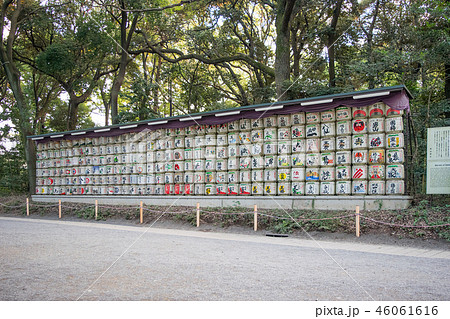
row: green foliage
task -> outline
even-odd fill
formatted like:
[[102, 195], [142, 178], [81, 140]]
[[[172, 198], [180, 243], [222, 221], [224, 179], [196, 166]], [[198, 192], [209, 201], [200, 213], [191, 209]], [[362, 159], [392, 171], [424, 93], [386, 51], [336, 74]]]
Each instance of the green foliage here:
[[0, 195], [11, 194], [16, 194], [25, 193], [28, 189], [28, 178], [26, 170], [26, 165], [23, 154], [22, 154], [16, 149], [7, 150], [2, 147], [0, 149]]

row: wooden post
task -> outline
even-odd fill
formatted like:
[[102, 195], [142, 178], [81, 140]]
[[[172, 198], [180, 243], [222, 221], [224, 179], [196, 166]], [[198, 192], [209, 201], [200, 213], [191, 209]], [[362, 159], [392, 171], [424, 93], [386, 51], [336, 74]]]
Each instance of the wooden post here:
[[199, 227], [200, 225], [200, 204], [198, 201], [196, 208], [197, 208], [196, 215], [196, 227]]
[[254, 208], [254, 231], [257, 231], [257, 221], [258, 223], [257, 216], [257, 206], [255, 203]]
[[59, 200], [59, 218], [60, 220], [62, 216], [61, 207], [61, 200]]
[[95, 200], [95, 220], [97, 220], [98, 216], [98, 200]]
[[142, 225], [143, 221], [143, 203], [144, 202], [140, 201], [140, 222]]
[[360, 210], [359, 206], [356, 206], [356, 237], [360, 237]]
[[29, 199], [27, 196], [26, 202], [26, 206], [27, 216], [29, 216]]

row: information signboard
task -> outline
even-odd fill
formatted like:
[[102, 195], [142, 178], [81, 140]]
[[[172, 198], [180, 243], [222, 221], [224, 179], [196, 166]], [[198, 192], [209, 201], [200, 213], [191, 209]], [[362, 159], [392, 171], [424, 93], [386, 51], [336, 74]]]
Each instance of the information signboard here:
[[427, 194], [450, 194], [450, 127], [440, 127], [436, 128], [428, 128], [427, 133]]

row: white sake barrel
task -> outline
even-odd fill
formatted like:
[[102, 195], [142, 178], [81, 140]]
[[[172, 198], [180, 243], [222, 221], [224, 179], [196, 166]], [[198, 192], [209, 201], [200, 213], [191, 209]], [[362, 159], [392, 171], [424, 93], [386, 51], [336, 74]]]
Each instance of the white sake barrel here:
[[385, 130], [385, 119], [383, 118], [370, 118], [368, 122], [368, 132], [371, 133], [383, 133]]
[[335, 195], [335, 182], [321, 182], [320, 185], [320, 195]]
[[244, 157], [249, 157], [251, 154], [251, 146], [246, 144], [245, 145], [243, 144], [244, 145], [239, 145], [239, 156]]
[[368, 117], [368, 107], [366, 106], [362, 106], [364, 107], [352, 107], [352, 117], [353, 119], [366, 118]]
[[146, 175], [138, 175], [137, 178], [137, 184], [140, 185], [145, 185], [146, 183]]
[[194, 175], [194, 173], [192, 172], [185, 172], [183, 178], [184, 184], [193, 184], [195, 180]]
[[145, 195], [145, 186], [143, 185], [137, 185], [136, 190], [136, 195]]
[[295, 196], [299, 196], [304, 195], [305, 187], [305, 183], [303, 182], [292, 182], [291, 185], [291, 194]]
[[358, 134], [356, 135], [352, 135], [352, 149], [367, 149], [368, 147], [368, 135], [366, 134]]
[[333, 136], [333, 138], [336, 134], [336, 127], [335, 122], [329, 122], [325, 123], [321, 123], [321, 136], [324, 137], [329, 137]]
[[[164, 162], [165, 160], [165, 151], [159, 150], [161, 151], [156, 151], [155, 154], [155, 161], [158, 162]], [[128, 164], [128, 161], [127, 162]]]
[[[135, 156], [135, 160], [134, 163], [138, 163], [143, 164], [141, 163], [146, 163], [146, 153], [135, 153], [134, 156]], [[113, 163], [117, 163], [116, 162], [114, 158], [113, 156]]]
[[181, 136], [179, 137], [174, 138], [174, 148], [179, 149], [181, 149], [185, 147], [185, 137]]
[[256, 156], [263, 155], [263, 144], [261, 143], [252, 143], [250, 147], [250, 153], [252, 156]]
[[235, 157], [231, 158], [228, 158], [228, 170], [234, 170], [239, 169], [239, 158]]
[[276, 195], [277, 191], [277, 183], [271, 183], [267, 182], [265, 183], [264, 184], [264, 195]]
[[239, 133], [235, 132], [229, 132], [227, 136], [228, 140], [228, 145], [234, 145], [239, 143]]
[[228, 183], [238, 183], [239, 181], [239, 171], [228, 171], [228, 175], [227, 179]]
[[384, 195], [385, 193], [385, 182], [382, 180], [370, 180], [368, 184], [368, 194], [371, 195]]
[[150, 151], [154, 151], [156, 150], [155, 141], [153, 140], [147, 140], [147, 150]]
[[290, 154], [292, 150], [291, 143], [290, 139], [289, 141], [278, 141], [278, 154]]
[[305, 163], [307, 167], [316, 167], [320, 166], [320, 154], [318, 153], [309, 153], [307, 154], [306, 155], [306, 163]]
[[145, 188], [145, 194], [148, 195], [154, 195], [154, 185], [147, 185]]
[[314, 123], [320, 123], [320, 112], [306, 112], [306, 122], [307, 124]]
[[233, 184], [228, 184], [228, 195], [239, 195], [239, 184], [231, 183]]
[[217, 133], [227, 133], [228, 131], [228, 123], [221, 123], [223, 124], [218, 124], [217, 127]]
[[228, 160], [224, 159], [217, 159], [216, 162], [216, 171], [226, 171], [228, 168]]
[[391, 108], [387, 107], [386, 116], [389, 117], [393, 117], [402, 116], [404, 112], [403, 110], [395, 110]]
[[183, 194], [187, 195], [191, 195], [195, 194], [195, 188], [194, 184], [190, 183], [192, 184], [184, 184], [183, 190]]
[[239, 120], [235, 120], [237, 121], [232, 121], [227, 123], [228, 125], [228, 132], [235, 132], [239, 131]]
[[386, 179], [404, 179], [405, 175], [404, 170], [404, 166], [401, 164], [393, 164], [389, 165], [386, 165]]
[[239, 172], [239, 182], [243, 183], [241, 182], [247, 183], [251, 182], [251, 171], [249, 170], [242, 170], [240, 171]]
[[306, 132], [305, 125], [297, 125], [291, 127], [291, 137], [292, 139], [296, 139], [305, 138], [306, 136]]
[[319, 195], [320, 193], [320, 183], [318, 182], [310, 181], [305, 183], [305, 195], [310, 196], [315, 195]]
[[228, 155], [228, 157], [235, 157], [239, 156], [239, 146], [237, 145], [229, 145], [227, 149]]
[[206, 129], [205, 125], [196, 125], [194, 126], [195, 134], [198, 135], [204, 135], [206, 133]]
[[160, 184], [162, 185], [155, 185], [154, 188], [154, 195], [164, 195], [164, 185]]
[[291, 165], [291, 156], [289, 155], [278, 155], [277, 160], [277, 167], [280, 168], [289, 168]]
[[390, 133], [397, 132], [402, 132], [403, 130], [403, 118], [401, 117], [389, 117], [391, 118], [386, 118], [385, 127], [386, 132]]
[[276, 127], [277, 125], [277, 117], [275, 116], [264, 117], [264, 127], [267, 128]]
[[221, 195], [223, 196], [228, 194], [228, 184], [219, 183], [221, 184], [216, 184], [216, 193], [217, 195]]
[[[147, 152], [147, 144], [145, 142], [141, 141], [140, 140], [137, 144], [137, 152], [139, 153], [143, 153]], [[115, 144], [114, 147], [116, 146]], [[115, 152], [115, 147], [114, 150]]]
[[214, 171], [208, 171], [206, 172], [205, 173], [205, 183], [215, 183], [216, 181], [216, 172]]
[[[114, 185], [120, 185], [122, 181], [121, 179], [121, 175], [115, 175], [111, 176], [111, 184]], [[146, 181], [145, 178], [146, 178], [144, 175], [144, 185]], [[87, 182], [87, 179], [86, 180]]]
[[336, 155], [336, 165], [350, 165], [352, 161], [352, 155], [351, 151], [341, 151], [335, 153]]
[[306, 123], [306, 117], [304, 112], [299, 112], [301, 113], [297, 113], [291, 114], [291, 124], [294, 125], [301, 125]]
[[277, 170], [275, 169], [265, 169], [264, 172], [264, 181], [267, 182], [276, 182], [277, 180]]
[[206, 125], [206, 134], [213, 134], [217, 133], [217, 126], [215, 125]]
[[405, 193], [405, 189], [404, 182], [403, 180], [386, 180], [386, 187], [385, 189], [386, 195], [401, 195]]
[[264, 167], [264, 158], [261, 156], [255, 156], [251, 158], [251, 169], [256, 170], [265, 168]]
[[223, 171], [219, 171], [221, 172], [216, 172], [216, 183], [227, 183], [228, 179], [227, 180], [228, 176], [227, 177], [228, 173]]
[[280, 182], [286, 182], [291, 181], [291, 169], [278, 169], [277, 172], [277, 181]]
[[269, 142], [276, 141], [277, 137], [277, 129], [273, 127], [269, 127], [264, 129], [264, 141]]
[[[93, 163], [93, 156], [89, 156], [85, 157], [85, 165], [92, 165]], [[120, 156], [118, 155], [114, 155], [113, 158], [113, 163], [116, 164], [120, 164]], [[61, 162], [58, 160], [56, 161], [55, 162], [56, 165], [53, 166], [58, 167], [59, 165], [57, 164]]]
[[305, 181], [305, 168], [300, 168], [296, 167], [298, 168], [292, 168], [291, 171], [291, 178], [294, 183], [294, 181], [301, 182]]
[[189, 127], [185, 127], [185, 132], [186, 136], [192, 136], [196, 134], [195, 127], [196, 126], [187, 126]]
[[164, 187], [164, 194], [167, 195], [173, 195], [174, 193], [174, 184], [165, 184]]
[[146, 177], [146, 184], [155, 184], [155, 175], [153, 174], [148, 174]]
[[264, 180], [264, 171], [262, 170], [252, 170], [251, 173], [251, 181], [254, 182], [263, 182]]
[[154, 171], [157, 173], [159, 173], [164, 172], [165, 168], [165, 163], [163, 162], [156, 162], [154, 167]]
[[80, 175], [80, 167], [72, 167], [71, 174], [72, 175]]
[[386, 115], [386, 106], [383, 102], [379, 102], [374, 104], [373, 104], [368, 107], [369, 117], [371, 117], [376, 118], [376, 117], [380, 118]]
[[[138, 175], [130, 175], [130, 184], [138, 184]], [[168, 175], [170, 175], [170, 173], [166, 173], [168, 174], [165, 174], [165, 176]], [[172, 181], [173, 179], [173, 174], [171, 174], [172, 176]]]
[[[228, 142], [227, 135], [217, 135], [217, 152], [219, 153], [218, 149], [227, 149]], [[222, 154], [226, 156], [226, 153], [224, 153]]]
[[195, 171], [194, 174], [194, 183], [199, 183], [197, 184], [204, 183], [205, 183], [205, 172]]
[[320, 169], [317, 167], [307, 167], [305, 171], [305, 180], [308, 181], [319, 181], [320, 177]]
[[251, 131], [241, 131], [239, 134], [239, 143], [242, 144], [250, 144], [251, 142]]
[[306, 139], [306, 152], [309, 153], [316, 153], [320, 151], [320, 139], [318, 138], [310, 138]]
[[384, 164], [385, 162], [385, 150], [383, 149], [377, 149], [375, 150], [369, 150], [368, 158], [368, 162], [371, 164]]
[[352, 194], [357, 195], [363, 195], [367, 194], [368, 181], [366, 180], [353, 180], [352, 183]]
[[307, 124], [306, 127], [306, 135], [305, 133], [306, 138], [311, 138], [320, 137], [320, 124]]
[[320, 141], [320, 149], [322, 152], [326, 152], [335, 151], [335, 138], [321, 138]]
[[330, 109], [332, 110], [324, 111], [320, 112], [321, 119], [321, 123], [328, 122], [334, 122], [336, 119], [336, 114], [334, 109]]
[[205, 146], [205, 136], [201, 135], [199, 136], [195, 136], [194, 141], [195, 148], [196, 148], [200, 147]]
[[352, 168], [352, 178], [353, 180], [357, 179], [360, 180], [366, 180], [368, 176], [367, 171], [367, 165], [353, 165]]
[[342, 106], [336, 108], [336, 119], [337, 121], [346, 120], [350, 120], [352, 119], [352, 115], [351, 108], [349, 107]]
[[196, 171], [204, 171], [205, 169], [205, 160], [201, 159], [197, 159], [193, 161], [193, 170]]
[[[113, 155], [109, 155], [105, 157], [107, 166], [108, 165], [110, 165], [114, 163], [114, 157]], [[137, 162], [137, 159], [136, 154], [130, 154], [132, 164]], [[85, 160], [84, 158], [80, 158], [79, 163], [80, 165], [84, 165], [85, 164]]]
[[260, 196], [264, 194], [264, 184], [262, 183], [252, 183], [251, 188], [252, 186], [252, 195], [258, 195]]
[[176, 128], [174, 129], [173, 130], [175, 135], [174, 135], [175, 137], [184, 136], [186, 134], [185, 129], [186, 128]]
[[304, 153], [296, 153], [291, 155], [291, 166], [294, 167], [304, 167], [306, 162], [306, 154]]
[[165, 140], [156, 140], [155, 143], [155, 149], [158, 150], [164, 150], [166, 145], [165, 142]]
[[336, 195], [347, 195], [351, 194], [351, 189], [352, 191], [351, 185], [351, 181], [344, 181], [340, 180], [335, 182], [335, 191]]
[[172, 164], [174, 164], [174, 172], [184, 172], [184, 162], [182, 161], [176, 161]]
[[[120, 143], [121, 149], [121, 153], [123, 153], [127, 154], [131, 152], [130, 145], [126, 143], [122, 143], [121, 145]], [[102, 146], [99, 146], [98, 149], [98, 154], [101, 155], [106, 153], [106, 151], [104, 151]]]
[[291, 195], [291, 183], [289, 182], [280, 182], [282, 183], [278, 183], [277, 188], [277, 195], [283, 196], [284, 195]]
[[251, 119], [251, 124], [252, 130], [255, 129], [263, 129], [264, 127], [264, 119], [262, 118], [258, 118], [256, 119]]
[[272, 141], [270, 142], [265, 142], [264, 145], [264, 154], [267, 155], [276, 155], [278, 152], [277, 143]]
[[164, 128], [166, 129], [163, 129], [164, 136], [167, 137], [174, 137], [174, 133], [173, 129], [168, 128]]
[[387, 149], [386, 152], [386, 163], [390, 164], [394, 164], [403, 163], [404, 161], [404, 150], [402, 149]]
[[294, 139], [291, 141], [292, 145], [292, 153], [302, 153], [306, 152], [306, 140], [304, 139]]
[[207, 146], [216, 146], [217, 142], [216, 137], [216, 135], [211, 135], [209, 134], [204, 136], [204, 145]]
[[164, 171], [167, 172], [173, 172], [174, 170], [174, 166], [173, 162], [168, 162], [166, 163], [165, 163], [164, 167]]
[[388, 149], [395, 148], [400, 148], [404, 147], [404, 137], [403, 133], [399, 133], [395, 134], [386, 134], [386, 148], [390, 148]]
[[276, 168], [277, 164], [277, 156], [275, 155], [269, 155], [264, 157], [264, 168]]
[[289, 127], [281, 127], [283, 128], [278, 128], [277, 132], [278, 140], [290, 140], [291, 138], [291, 128]]
[[208, 171], [215, 171], [216, 169], [216, 160], [214, 159], [206, 159], [205, 162], [205, 170]]
[[319, 176], [320, 181], [334, 181], [335, 179], [335, 167], [321, 167], [319, 172], [320, 178]]
[[194, 152], [193, 149], [189, 148], [185, 149], [184, 150], [184, 160], [192, 160], [194, 156]]
[[205, 150], [204, 155], [205, 158], [208, 159], [215, 159], [216, 157], [216, 146], [207, 146], [203, 149]]
[[367, 164], [368, 162], [368, 150], [364, 149], [365, 150], [361, 149], [362, 150], [356, 150], [352, 151], [352, 164]]
[[368, 129], [367, 128], [367, 119], [356, 119], [352, 121], [352, 134], [363, 134], [367, 133]]
[[377, 134], [369, 134], [368, 137], [369, 148], [384, 148], [385, 146], [385, 135], [384, 133], [381, 133]]
[[385, 166], [383, 165], [369, 165], [368, 173], [369, 175], [369, 179], [374, 180], [384, 180], [385, 178]]
[[193, 149], [191, 148], [195, 147], [195, 139], [192, 137], [185, 137], [185, 142], [184, 140], [185, 148], [188, 149]]
[[251, 130], [251, 120], [249, 119], [240, 119], [239, 121], [239, 125], [240, 131], [247, 131]]
[[277, 118], [277, 123], [278, 127], [290, 127], [291, 125], [291, 121], [290, 115], [278, 115]]
[[201, 159], [205, 158], [205, 148], [201, 147], [196, 147], [195, 149], [194, 147], [193, 154], [193, 158], [196, 159]]
[[335, 153], [333, 152], [328, 152], [326, 153], [321, 153], [320, 158], [320, 165], [323, 166], [334, 166], [335, 164]]
[[246, 156], [244, 157], [240, 157], [239, 162], [239, 168], [242, 170], [246, 170], [251, 169], [252, 162], [252, 158], [250, 156]]
[[[183, 161], [185, 158], [185, 150], [181, 149], [176, 149], [172, 151], [173, 153], [173, 160], [176, 161]], [[167, 150], [166, 151], [167, 153]]]

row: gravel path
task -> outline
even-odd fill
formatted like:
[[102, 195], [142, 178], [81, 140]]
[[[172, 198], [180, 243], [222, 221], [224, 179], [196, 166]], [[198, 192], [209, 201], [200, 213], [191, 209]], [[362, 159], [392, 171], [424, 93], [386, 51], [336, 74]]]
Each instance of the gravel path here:
[[450, 251], [351, 243], [312, 241], [296, 238], [271, 238], [259, 235], [250, 235], [179, 230], [155, 229], [146, 227], [17, 218], [0, 218], [0, 300], [255, 300], [373, 300], [449, 300], [450, 296]]

